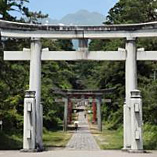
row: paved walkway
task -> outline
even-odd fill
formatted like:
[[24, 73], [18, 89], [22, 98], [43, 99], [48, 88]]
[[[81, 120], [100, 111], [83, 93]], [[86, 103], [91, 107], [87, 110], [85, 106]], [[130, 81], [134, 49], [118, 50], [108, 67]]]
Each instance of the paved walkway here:
[[74, 151], [60, 150], [58, 151], [51, 151], [36, 153], [22, 153], [18, 151], [0, 151], [0, 157], [32, 157], [157, 157], [157, 151], [154, 151], [150, 153], [138, 154], [123, 152], [119, 150], [117, 151], [112, 150], [98, 151]]
[[84, 116], [84, 112], [79, 112], [79, 118], [78, 116], [79, 125], [78, 123], [79, 127], [77, 131], [75, 131], [75, 132], [70, 140], [67, 145], [65, 149], [68, 150], [100, 150], [100, 149], [94, 138], [90, 132], [87, 120]]

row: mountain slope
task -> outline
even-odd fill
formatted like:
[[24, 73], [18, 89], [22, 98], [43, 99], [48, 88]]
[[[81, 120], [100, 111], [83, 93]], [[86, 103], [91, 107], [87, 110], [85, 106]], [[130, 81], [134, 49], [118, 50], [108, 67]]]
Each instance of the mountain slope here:
[[98, 13], [94, 12], [89, 12], [85, 10], [81, 10], [73, 14], [69, 14], [62, 18], [60, 22], [66, 24], [82, 25], [101, 25], [104, 20], [104, 16]]
[[75, 13], [68, 14], [65, 16], [60, 20], [53, 19], [49, 18], [43, 20], [42, 23], [46, 23], [46, 22], [50, 24], [57, 24], [61, 23], [67, 25], [102, 25], [103, 21], [104, 23], [105, 18], [102, 14], [95, 12], [90, 12], [86, 10], [80, 10]]

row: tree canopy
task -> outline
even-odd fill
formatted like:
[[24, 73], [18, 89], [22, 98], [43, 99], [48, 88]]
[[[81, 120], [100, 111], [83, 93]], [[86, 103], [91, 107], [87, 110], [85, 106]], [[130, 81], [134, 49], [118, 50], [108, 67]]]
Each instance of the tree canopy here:
[[119, 24], [126, 23], [138, 23], [147, 22], [156, 21], [157, 19], [157, 4], [156, 0], [118, 0], [120, 1], [116, 3], [113, 8], [110, 9], [108, 13], [107, 20], [106, 22], [109, 23]]
[[37, 22], [39, 18], [44, 18], [48, 16], [47, 14], [43, 15], [41, 11], [37, 12], [33, 12], [29, 10], [29, 8], [24, 5], [27, 3], [29, 3], [29, 0], [0, 0], [0, 19], [12, 21], [16, 21], [17, 20], [17, 16], [13, 15], [12, 16], [12, 12], [16, 12], [24, 16], [24, 18], [21, 16], [20, 20], [23, 22], [25, 22], [26, 18], [29, 19], [26, 21], [31, 22]]

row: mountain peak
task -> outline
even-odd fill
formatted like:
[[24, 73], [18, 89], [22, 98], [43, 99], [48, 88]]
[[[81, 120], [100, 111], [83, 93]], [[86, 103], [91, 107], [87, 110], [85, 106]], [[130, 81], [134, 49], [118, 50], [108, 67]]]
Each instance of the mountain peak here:
[[77, 12], [68, 14], [65, 16], [60, 20], [49, 19], [49, 21], [48, 19], [49, 23], [53, 24], [57, 24], [62, 23], [66, 25], [102, 25], [103, 21], [104, 23], [105, 16], [104, 16], [101, 14], [97, 12], [91, 12], [87, 10], [83, 9], [79, 10]]

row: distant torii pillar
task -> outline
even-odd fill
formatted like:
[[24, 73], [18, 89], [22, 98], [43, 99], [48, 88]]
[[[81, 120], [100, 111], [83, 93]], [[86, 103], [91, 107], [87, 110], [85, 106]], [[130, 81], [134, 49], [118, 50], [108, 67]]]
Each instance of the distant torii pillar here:
[[94, 97], [92, 104], [93, 114], [93, 118], [92, 123], [96, 123], [96, 110], [97, 110], [95, 98]]
[[72, 102], [70, 98], [68, 98], [68, 123], [71, 124], [72, 120]]
[[68, 98], [65, 98], [64, 101], [64, 119], [63, 130], [66, 131], [67, 131], [67, 126], [68, 126], [67, 122], [68, 118]]
[[101, 131], [102, 131], [102, 125], [101, 112], [101, 97], [97, 97], [96, 99], [97, 105], [97, 120], [98, 130]]

